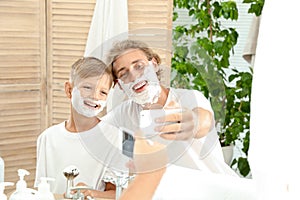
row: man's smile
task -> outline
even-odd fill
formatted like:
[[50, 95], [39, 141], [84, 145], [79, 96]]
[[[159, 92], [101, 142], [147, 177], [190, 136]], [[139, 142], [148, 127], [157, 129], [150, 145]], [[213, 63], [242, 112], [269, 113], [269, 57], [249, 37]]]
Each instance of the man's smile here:
[[144, 81], [141, 81], [134, 85], [132, 88], [134, 92], [139, 93], [143, 91], [148, 84], [148, 81], [146, 80], [142, 80]]

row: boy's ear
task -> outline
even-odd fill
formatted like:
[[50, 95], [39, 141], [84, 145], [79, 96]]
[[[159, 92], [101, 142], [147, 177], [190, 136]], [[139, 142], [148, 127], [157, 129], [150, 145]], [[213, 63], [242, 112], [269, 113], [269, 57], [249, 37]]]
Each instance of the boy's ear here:
[[66, 95], [70, 100], [72, 97], [72, 90], [73, 88], [72, 83], [71, 83], [68, 81], [66, 81], [65, 84], [65, 91]]

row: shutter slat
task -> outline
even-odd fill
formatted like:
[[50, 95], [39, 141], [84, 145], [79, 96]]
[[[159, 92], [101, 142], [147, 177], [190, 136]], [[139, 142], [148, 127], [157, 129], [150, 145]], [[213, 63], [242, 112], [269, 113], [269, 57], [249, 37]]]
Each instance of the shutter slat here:
[[[32, 188], [35, 174], [36, 156], [36, 138], [45, 127], [45, 103], [46, 92], [41, 90], [45, 82], [46, 60], [45, 52], [46, 48], [45, 41], [46, 41], [45, 30], [46, 25], [45, 16], [45, 1], [35, 0], [13, 0], [11, 1], [0, 1], [0, 28], [1, 32], [0, 37], [0, 136], [0, 153], [5, 162], [5, 181], [15, 182], [18, 180], [17, 169], [23, 168], [31, 172], [30, 176], [25, 178], [28, 184]], [[7, 193], [14, 190], [16, 186], [5, 189]]]

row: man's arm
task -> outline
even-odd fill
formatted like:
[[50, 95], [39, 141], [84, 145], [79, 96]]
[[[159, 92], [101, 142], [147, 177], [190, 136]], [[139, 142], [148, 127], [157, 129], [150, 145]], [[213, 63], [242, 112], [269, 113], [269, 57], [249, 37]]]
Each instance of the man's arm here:
[[136, 199], [151, 200], [163, 176], [165, 172], [166, 168], [163, 168], [152, 172], [146, 173], [137, 174], [134, 179], [129, 185], [127, 189], [124, 190], [119, 200], [129, 200]]
[[207, 135], [214, 125], [213, 122], [214, 122], [212, 113], [209, 111], [202, 108], [194, 108], [192, 111], [194, 116], [193, 118], [195, 126], [194, 129], [194, 138], [201, 138]]

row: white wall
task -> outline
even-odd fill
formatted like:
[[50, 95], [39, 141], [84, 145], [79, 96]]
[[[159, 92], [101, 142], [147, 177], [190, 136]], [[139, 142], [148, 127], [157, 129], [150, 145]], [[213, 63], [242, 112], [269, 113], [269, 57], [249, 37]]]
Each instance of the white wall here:
[[[243, 5], [242, 0], [236, 0], [239, 12], [239, 17], [237, 21], [223, 20], [221, 22], [223, 26], [236, 28], [237, 31], [239, 35], [238, 42], [234, 49], [234, 53], [231, 57], [230, 62], [232, 67], [236, 68], [243, 71], [247, 69], [250, 65], [242, 57], [245, 45], [247, 41], [249, 29], [254, 15], [253, 14], [249, 14], [248, 11], [249, 6], [248, 4], [244, 4]], [[173, 27], [180, 25], [186, 25], [194, 23], [194, 22], [188, 15], [187, 11], [182, 9], [176, 9], [176, 13], [177, 11], [179, 15], [179, 18], [174, 22], [173, 23]]]

